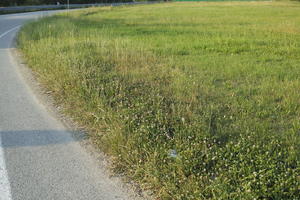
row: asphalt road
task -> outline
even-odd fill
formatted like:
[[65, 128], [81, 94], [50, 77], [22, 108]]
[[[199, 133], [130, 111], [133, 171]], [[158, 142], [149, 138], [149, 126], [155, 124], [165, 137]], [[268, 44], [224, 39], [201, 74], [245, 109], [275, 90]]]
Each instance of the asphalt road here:
[[29, 20], [35, 19], [47, 14], [54, 12], [37, 12], [21, 14], [4, 15], [0, 16], [0, 200], [51, 200], [75, 199], [93, 200], [134, 199], [122, 186], [118, 179], [109, 178], [105, 169], [99, 167], [99, 163], [80, 143], [79, 139], [75, 139], [72, 133], [66, 130], [60, 121], [54, 117], [35, 95], [33, 91], [28, 85], [26, 78], [24, 78], [12, 54], [13, 40], [20, 26]]

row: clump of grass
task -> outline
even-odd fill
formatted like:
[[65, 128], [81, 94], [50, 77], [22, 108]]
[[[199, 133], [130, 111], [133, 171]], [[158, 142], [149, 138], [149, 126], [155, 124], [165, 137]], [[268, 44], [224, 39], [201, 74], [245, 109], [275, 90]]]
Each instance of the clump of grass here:
[[116, 169], [125, 173], [142, 184], [146, 188], [151, 188], [160, 199], [298, 199], [300, 190], [299, 179], [300, 110], [299, 105], [300, 45], [300, 4], [288, 2], [216, 2], [214, 3], [175, 3], [119, 7], [93, 8], [46, 18], [26, 25], [19, 34], [19, 43], [28, 63], [37, 74], [46, 87], [53, 92], [57, 102], [66, 106], [66, 112], [88, 128], [96, 144], [115, 159]]

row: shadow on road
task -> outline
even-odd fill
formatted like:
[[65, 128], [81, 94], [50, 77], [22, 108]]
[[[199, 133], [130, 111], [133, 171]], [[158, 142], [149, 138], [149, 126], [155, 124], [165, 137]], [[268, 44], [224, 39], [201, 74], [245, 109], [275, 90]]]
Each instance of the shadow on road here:
[[2, 143], [1, 147], [6, 148], [24, 147], [43, 146], [49, 145], [62, 144], [71, 143], [75, 141], [83, 140], [84, 138], [83, 134], [78, 132], [63, 131], [57, 130], [26, 130], [22, 131], [0, 131], [0, 135]]

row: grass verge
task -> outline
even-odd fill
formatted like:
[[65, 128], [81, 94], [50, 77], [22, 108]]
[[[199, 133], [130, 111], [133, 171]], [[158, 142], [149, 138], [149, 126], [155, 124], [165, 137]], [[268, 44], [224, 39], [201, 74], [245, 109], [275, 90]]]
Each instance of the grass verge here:
[[300, 185], [300, 120], [300, 79], [300, 4], [291, 2], [203, 2], [201, 3], [174, 3], [118, 7], [92, 8], [76, 12], [62, 14], [31, 23], [23, 27], [19, 35], [19, 44], [29, 65], [48, 89], [52, 91], [58, 103], [65, 105], [65, 111], [90, 130], [90, 135], [99, 147], [114, 158], [116, 170], [124, 172], [147, 188], [151, 188], [160, 199], [299, 199]]

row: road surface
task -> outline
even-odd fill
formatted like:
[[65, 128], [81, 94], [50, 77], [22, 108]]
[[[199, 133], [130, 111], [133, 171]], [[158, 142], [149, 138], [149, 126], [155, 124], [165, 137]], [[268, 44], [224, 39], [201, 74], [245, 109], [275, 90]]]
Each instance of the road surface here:
[[80, 145], [79, 139], [75, 139], [69, 131], [51, 114], [47, 110], [29, 87], [26, 80], [21, 73], [12, 54], [13, 40], [18, 30], [25, 22], [53, 12], [46, 12], [37, 12], [20, 14], [4, 15], [0, 16], [0, 200], [58, 200], [69, 199], [74, 200], [78, 199], [89, 200], [133, 199], [132, 195], [122, 187], [119, 180], [109, 178], [104, 169], [100, 168], [98, 163], [85, 148]]

